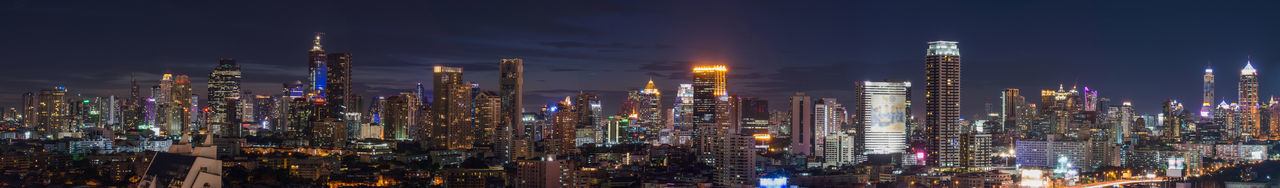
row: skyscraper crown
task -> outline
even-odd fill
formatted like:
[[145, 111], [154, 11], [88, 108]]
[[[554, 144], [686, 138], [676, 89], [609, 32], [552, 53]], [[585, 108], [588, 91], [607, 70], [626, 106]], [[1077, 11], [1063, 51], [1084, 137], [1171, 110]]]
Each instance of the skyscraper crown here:
[[958, 42], [952, 41], [934, 41], [929, 43], [929, 47], [926, 54], [930, 56], [937, 55], [961, 56], [958, 49]]

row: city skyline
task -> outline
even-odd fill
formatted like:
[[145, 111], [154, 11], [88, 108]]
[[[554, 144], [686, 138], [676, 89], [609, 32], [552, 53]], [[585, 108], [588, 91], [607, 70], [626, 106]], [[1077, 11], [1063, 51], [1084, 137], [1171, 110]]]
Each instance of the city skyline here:
[[[429, 68], [435, 64], [467, 68], [466, 81], [475, 81], [486, 89], [497, 89], [497, 60], [504, 58], [522, 58], [526, 61], [525, 109], [554, 103], [558, 99], [582, 90], [600, 94], [604, 104], [617, 104], [627, 97], [625, 93], [652, 77], [660, 91], [673, 92], [691, 76], [685, 70], [699, 63], [726, 64], [731, 70], [730, 94], [757, 96], [773, 101], [784, 101], [793, 92], [805, 92], [813, 97], [853, 98], [855, 82], [893, 78], [924, 83], [918, 56], [921, 43], [938, 40], [958, 40], [968, 56], [961, 118], [981, 114], [983, 101], [997, 101], [1002, 88], [1018, 88], [1028, 91], [1052, 88], [1058, 84], [1089, 86], [1115, 101], [1132, 100], [1139, 113], [1157, 113], [1162, 100], [1198, 101], [1200, 74], [1205, 64], [1219, 70], [1235, 70], [1251, 59], [1260, 72], [1260, 103], [1276, 93], [1268, 91], [1280, 78], [1266, 75], [1271, 68], [1272, 46], [1261, 45], [1278, 38], [1261, 34], [1278, 29], [1265, 24], [1266, 16], [1252, 16], [1266, 11], [1234, 11], [1229, 14], [1192, 13], [1216, 16], [1202, 19], [1165, 19], [1139, 27], [1118, 23], [1149, 18], [1148, 14], [1176, 14], [1171, 11], [1199, 8], [1194, 4], [1163, 4], [1131, 13], [1117, 10], [1134, 4], [1110, 3], [1091, 16], [1071, 14], [1069, 9], [1091, 6], [1087, 4], [1058, 7], [1037, 3], [1015, 3], [988, 8], [952, 3], [929, 4], [925, 9], [940, 9], [948, 5], [960, 5], [956, 21], [933, 31], [914, 25], [939, 12], [923, 11], [924, 15], [874, 10], [844, 14], [804, 5], [785, 5], [770, 14], [756, 15], [735, 11], [759, 9], [767, 5], [740, 5], [733, 10], [707, 10], [707, 5], [675, 3], [638, 5], [609, 2], [575, 4], [564, 9], [593, 10], [584, 12], [539, 10], [519, 19], [506, 15], [484, 15], [490, 11], [520, 10], [520, 4], [500, 4], [476, 13], [441, 10], [435, 16], [418, 14], [371, 16], [348, 14], [317, 15], [346, 21], [340, 24], [274, 17], [270, 15], [303, 15], [337, 9], [331, 6], [312, 5], [306, 10], [264, 10], [284, 5], [266, 3], [257, 8], [211, 5], [271, 18], [251, 21], [237, 16], [221, 17], [204, 15], [203, 4], [165, 3], [101, 4], [101, 8], [68, 7], [29, 2], [10, 5], [3, 13], [12, 35], [32, 36], [13, 40], [3, 50], [15, 53], [9, 61], [23, 63], [23, 67], [2, 72], [6, 91], [0, 91], [0, 106], [19, 107], [22, 93], [62, 85], [79, 94], [127, 96], [130, 72], [145, 86], [158, 81], [162, 74], [206, 75], [219, 58], [235, 58], [244, 70], [244, 89], [266, 94], [278, 89], [280, 84], [307, 80], [301, 52], [310, 48], [313, 32], [325, 32], [324, 49], [353, 53], [353, 92], [368, 96], [385, 96], [412, 89], [415, 83], [430, 83]], [[1011, 36], [976, 32], [987, 26], [999, 26], [984, 20], [1039, 11], [1028, 18], [1003, 20], [1005, 24], [1030, 26], [1010, 29]], [[169, 13], [228, 26], [206, 30], [195, 24], [160, 25], [176, 18], [147, 17], [144, 13]], [[111, 30], [94, 36], [66, 34], [51, 28], [85, 28], [97, 26]], [[650, 32], [621, 31], [604, 18], [618, 18]], [[812, 37], [789, 34], [834, 34], [848, 30], [848, 36], [815, 43]], [[205, 94], [206, 77], [192, 76], [192, 93]], [[1017, 5], [1028, 7], [1014, 11], [978, 14], [973, 12]], [[1205, 34], [1207, 45], [1184, 44], [1190, 34]], [[1223, 29], [1222, 34], [1193, 25], [1238, 26], [1252, 29]], [[493, 31], [499, 25], [509, 25], [519, 31], [510, 36]], [[456, 7], [468, 7], [483, 3], [432, 2], [412, 5], [445, 4]], [[906, 5], [853, 3], [859, 9], [871, 7], [901, 7]], [[1237, 75], [1218, 75], [1217, 83], [1237, 83]], [[1220, 84], [1215, 93], [1235, 93], [1234, 84]], [[842, 23], [823, 31], [807, 29], [803, 26]], [[253, 33], [246, 27], [290, 23]], [[1262, 9], [1276, 5], [1246, 6], [1212, 5], [1240, 9]], [[54, 49], [86, 52], [73, 56], [57, 56]], [[356, 8], [394, 8], [387, 5], [356, 4]], [[699, 19], [668, 23], [676, 16], [691, 16]], [[445, 16], [469, 16], [469, 20], [443, 21]], [[102, 12], [107, 8], [120, 8], [138, 13]], [[901, 18], [893, 23], [873, 19], [877, 16]], [[1169, 34], [1147, 36], [1154, 26]], [[657, 14], [670, 7], [682, 7], [665, 16]], [[79, 49], [93, 46], [123, 46], [127, 48]], [[912, 31], [889, 37], [879, 37], [896, 30]], [[1044, 25], [1040, 19], [1054, 20], [1061, 25]], [[422, 18], [423, 24], [408, 23], [409, 18]], [[1062, 59], [1045, 60], [1036, 56], [1053, 55]], [[1055, 31], [1062, 28], [1081, 28], [1078, 32]], [[1041, 75], [1033, 72], [1047, 69], [1060, 70]], [[923, 98], [923, 91], [912, 91], [913, 98]], [[1047, 37], [1036, 41], [1019, 40], [1035, 36]], [[1225, 95], [1218, 95], [1218, 100], [1235, 101]], [[692, 24], [706, 22], [718, 23], [699, 27]], [[1055, 54], [1064, 52], [1079, 54], [1068, 57]], [[780, 20], [804, 21], [781, 25]], [[100, 23], [83, 23], [95, 19], [107, 19]], [[108, 18], [85, 18], [100, 13]], [[785, 30], [773, 27], [795, 25]], [[923, 109], [912, 109], [918, 117]], [[775, 21], [744, 22], [755, 19]], [[143, 27], [123, 27], [133, 23]], [[164, 35], [144, 35], [161, 31]], [[169, 12], [188, 9], [189, 13]]]

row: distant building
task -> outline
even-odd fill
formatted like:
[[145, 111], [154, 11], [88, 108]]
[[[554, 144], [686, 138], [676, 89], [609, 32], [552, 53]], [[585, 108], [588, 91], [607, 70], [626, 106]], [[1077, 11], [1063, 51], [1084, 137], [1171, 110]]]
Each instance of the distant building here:
[[140, 179], [137, 183], [138, 187], [150, 188], [167, 187], [194, 188], [217, 187], [223, 187], [222, 174], [222, 161], [212, 158], [157, 152], [152, 155], [149, 161], [150, 163], [143, 171]]

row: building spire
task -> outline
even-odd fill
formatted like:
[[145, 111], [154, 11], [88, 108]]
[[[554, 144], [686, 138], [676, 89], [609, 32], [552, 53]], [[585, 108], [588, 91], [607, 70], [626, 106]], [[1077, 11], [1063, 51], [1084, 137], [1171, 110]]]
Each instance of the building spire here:
[[313, 48], [311, 51], [315, 52], [316, 51], [324, 51], [322, 48], [321, 41], [322, 35], [325, 33], [321, 32], [316, 32], [315, 38], [313, 42]]
[[1247, 61], [1246, 65], [1244, 69], [1242, 69], [1241, 74], [1244, 75], [1255, 75], [1257, 74], [1256, 71], [1251, 64], [1251, 61]]

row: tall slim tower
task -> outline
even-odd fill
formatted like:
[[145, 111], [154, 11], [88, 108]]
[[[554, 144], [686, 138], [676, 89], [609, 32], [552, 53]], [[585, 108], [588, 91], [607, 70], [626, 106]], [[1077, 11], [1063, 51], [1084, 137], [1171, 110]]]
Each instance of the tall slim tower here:
[[797, 92], [795, 95], [790, 97], [790, 137], [791, 141], [790, 148], [790, 153], [805, 156], [812, 154], [814, 144], [816, 139], [814, 137], [815, 129], [813, 121], [813, 101], [802, 92]]
[[473, 140], [472, 127], [469, 120], [470, 114], [471, 87], [463, 82], [463, 68], [442, 66], [437, 65], [433, 69], [434, 74], [433, 93], [434, 100], [431, 104], [433, 122], [430, 141], [433, 147], [452, 149], [470, 149]]
[[351, 77], [352, 73], [351, 66], [351, 53], [332, 53], [327, 55], [327, 87], [325, 91], [329, 116], [339, 119], [344, 119], [347, 112], [355, 112], [357, 101], [351, 100]]
[[[712, 155], [717, 145], [714, 143], [720, 143], [716, 139], [723, 131], [718, 120], [727, 113], [727, 103], [726, 82], [727, 68], [722, 65], [714, 65], [710, 66], [695, 66], [693, 69], [693, 87], [694, 91], [693, 106], [693, 122], [695, 127], [695, 143], [698, 144], [698, 155], [703, 156]], [[710, 163], [714, 164], [714, 159], [711, 159]]]
[[1238, 94], [1242, 117], [1241, 118], [1241, 124], [1245, 129], [1244, 137], [1247, 139], [1255, 138], [1252, 136], [1259, 136], [1263, 135], [1260, 128], [1259, 113], [1259, 103], [1258, 99], [1259, 83], [1258, 75], [1255, 69], [1252, 67], [1251, 62], [1247, 62], [1246, 66], [1242, 70], [1239, 85], [1239, 92]]
[[964, 167], [959, 166], [961, 159], [961, 133], [965, 130], [959, 122], [960, 114], [961, 78], [961, 58], [956, 41], [936, 41], [930, 42], [926, 54], [926, 106], [925, 123], [928, 130], [928, 135], [930, 142], [927, 146], [928, 153], [927, 160], [927, 166], [939, 168], [946, 171]]
[[499, 156], [508, 159], [514, 159], [511, 153], [523, 151], [511, 151], [514, 142], [521, 142], [526, 134], [531, 134], [525, 127], [521, 119], [522, 115], [522, 102], [523, 72], [522, 59], [501, 59], [500, 64], [499, 92], [498, 96], [501, 102], [499, 123], [503, 125], [499, 127], [498, 136], [505, 136], [508, 143], [501, 143], [505, 148], [498, 148]]
[[318, 31], [313, 42], [313, 47], [309, 52], [309, 83], [311, 87], [307, 89], [314, 91], [322, 91], [326, 89], [328, 81], [327, 77], [328, 67], [326, 64], [327, 58], [325, 52], [322, 48], [321, 42], [321, 38], [324, 33]]
[[1203, 102], [1199, 114], [1201, 119], [1210, 118], [1213, 116], [1211, 114], [1214, 109], [1213, 105], [1215, 92], [1214, 94], [1215, 80], [1212, 67], [1206, 67], [1205, 72], [1203, 76]]
[[211, 109], [211, 113], [207, 114], [208, 120], [206, 124], [209, 127], [219, 126], [221, 131], [217, 133], [224, 136], [238, 137], [240, 132], [235, 120], [240, 116], [235, 112], [238, 110], [237, 105], [241, 94], [240, 90], [241, 74], [240, 68], [236, 63], [234, 59], [226, 58], [220, 58], [219, 63], [209, 75], [208, 86], [208, 95], [207, 100]]

